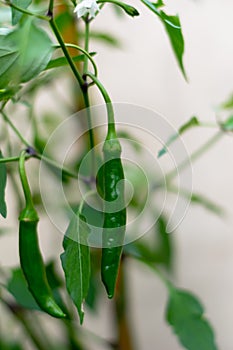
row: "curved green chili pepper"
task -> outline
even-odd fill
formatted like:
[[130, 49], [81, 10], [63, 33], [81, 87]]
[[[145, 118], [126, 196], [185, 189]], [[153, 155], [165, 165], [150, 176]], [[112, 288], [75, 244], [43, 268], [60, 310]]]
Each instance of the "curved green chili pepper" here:
[[24, 151], [20, 154], [19, 167], [20, 176], [26, 201], [26, 205], [19, 217], [19, 248], [20, 262], [26, 281], [27, 281], [29, 290], [42, 310], [55, 317], [61, 318], [66, 316], [57, 304], [53, 297], [50, 287], [47, 280], [45, 268], [39, 246], [37, 234], [37, 226], [39, 219], [33, 204], [30, 190], [25, 171], [25, 160], [26, 152]]
[[103, 183], [103, 197], [105, 201], [103, 232], [103, 243], [101, 267], [102, 280], [108, 293], [109, 298], [113, 298], [119, 268], [122, 251], [122, 246], [124, 242], [126, 219], [126, 211], [124, 199], [124, 186], [123, 182], [118, 186], [120, 181], [124, 180], [124, 173], [120, 157], [121, 151], [121, 147], [118, 139], [115, 137], [110, 139], [107, 138], [104, 144], [103, 150], [104, 156], [104, 161], [103, 170], [101, 171], [103, 178], [102, 185]]

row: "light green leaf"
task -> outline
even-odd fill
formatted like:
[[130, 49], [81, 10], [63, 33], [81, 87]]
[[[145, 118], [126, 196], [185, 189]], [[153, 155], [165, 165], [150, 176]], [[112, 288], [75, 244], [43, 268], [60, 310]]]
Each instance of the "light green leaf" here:
[[147, 7], [159, 17], [163, 24], [168, 35], [172, 48], [184, 77], [186, 79], [186, 75], [183, 63], [184, 46], [184, 42], [181, 25], [180, 22], [178, 15], [174, 16], [168, 15], [163, 11], [160, 11], [161, 4], [161, 0], [157, 3], [153, 3], [148, 0], [141, 0]]
[[176, 134], [172, 135], [168, 140], [165, 145], [161, 150], [159, 150], [158, 154], [158, 158], [159, 158], [168, 152], [168, 148], [174, 141], [178, 139], [178, 137], [191, 128], [198, 126], [200, 126], [200, 123], [197, 117], [193, 116], [190, 120], [181, 126]]
[[98, 0], [97, 3], [111, 3], [115, 5], [120, 7], [121, 8], [129, 15], [133, 17], [136, 16], [140, 15], [139, 14], [138, 10], [132, 6], [129, 5], [119, 1], [115, 0]]
[[233, 93], [228, 99], [228, 100], [221, 104], [223, 105], [219, 106], [223, 109], [228, 109], [226, 110], [231, 109], [233, 109]]
[[[62, 67], [68, 65], [68, 61], [67, 61], [66, 57], [61, 57], [54, 59], [50, 60], [48, 64], [45, 69], [46, 70], [54, 68]], [[72, 59], [75, 63], [76, 62], [84, 61], [85, 55], [82, 54], [72, 57]], [[91, 56], [95, 55], [94, 51], [93, 53], [90, 53]]]
[[211, 327], [208, 322], [203, 315], [204, 310], [198, 299], [190, 293], [183, 290], [172, 288], [168, 289], [170, 293], [166, 313], [166, 319], [168, 323], [172, 326], [173, 330], [176, 334], [180, 342], [186, 349], [191, 350], [217, 350], [214, 337], [214, 333]]
[[[5, 219], [7, 215], [7, 209], [5, 199], [5, 192], [7, 177], [7, 171], [5, 163], [0, 163], [0, 213]], [[3, 158], [2, 152], [0, 150], [0, 159]]]
[[209, 199], [202, 195], [196, 193], [192, 193], [191, 198], [191, 203], [193, 204], [197, 204], [202, 206], [208, 210], [214, 213], [215, 214], [219, 215], [223, 215], [224, 213], [224, 209]]
[[10, 86], [18, 85], [21, 83], [29, 81], [40, 73], [47, 65], [51, 57], [53, 49], [51, 40], [43, 30], [35, 26], [31, 19], [29, 19], [23, 22], [22, 26], [11, 32], [8, 35], [0, 37], [0, 89]]
[[[12, 4], [23, 9], [27, 9], [30, 4], [31, 4], [32, 0], [12, 0]], [[19, 21], [21, 18], [23, 14], [17, 10], [13, 8], [11, 9], [12, 13], [12, 25], [16, 25]]]
[[221, 123], [221, 126], [222, 130], [227, 131], [233, 131], [233, 116], [231, 116], [223, 123]]
[[63, 269], [65, 274], [67, 290], [71, 297], [78, 311], [80, 319], [80, 323], [82, 323], [84, 315], [83, 306], [88, 293], [90, 277], [90, 252], [89, 248], [87, 244], [87, 237], [89, 233], [89, 228], [82, 215], [78, 214], [73, 216], [67, 229], [63, 242], [64, 252], [61, 256], [61, 260]]

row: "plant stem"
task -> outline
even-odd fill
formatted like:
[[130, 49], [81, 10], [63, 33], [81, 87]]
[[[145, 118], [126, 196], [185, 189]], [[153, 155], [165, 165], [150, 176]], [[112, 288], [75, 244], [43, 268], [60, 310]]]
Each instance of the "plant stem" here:
[[[88, 49], [88, 45], [87, 47], [85, 42], [85, 49], [84, 49], [77, 45], [69, 43], [64, 43], [65, 46], [69, 48], [72, 48], [77, 49], [77, 50], [82, 52], [85, 56], [84, 62], [86, 61], [88, 64], [88, 59], [90, 60], [93, 66], [94, 71], [94, 75], [97, 76], [98, 74], [98, 69], [96, 64], [92, 57], [86, 49], [86, 46]], [[56, 45], [53, 47], [57, 48], [61, 48], [61, 46], [60, 45]], [[89, 26], [89, 23], [88, 24]], [[89, 33], [88, 34], [89, 36]]]
[[48, 347], [46, 346], [42, 343], [40, 338], [36, 333], [33, 327], [32, 326], [32, 322], [30, 322], [27, 318], [23, 309], [15, 305], [12, 305], [5, 300], [2, 299], [2, 297], [1, 296], [2, 301], [4, 304], [8, 309], [14, 316], [16, 318], [20, 321], [25, 330], [29, 336], [31, 340], [34, 344], [38, 350], [48, 350]]
[[0, 111], [4, 119], [10, 126], [15, 133], [22, 142], [22, 143], [28, 147], [30, 147], [30, 145], [27, 141], [18, 130], [8, 117], [3, 110], [3, 107], [1, 111]]
[[26, 173], [25, 166], [26, 151], [24, 150], [23, 150], [20, 155], [19, 164], [19, 169], [20, 177], [22, 185], [25, 198], [26, 204], [27, 209], [30, 210], [34, 211], [34, 206], [33, 202], [29, 185]]
[[37, 14], [29, 11], [20, 7], [19, 7], [11, 2], [7, 0], [5, 1], [1, 1], [2, 4], [9, 6], [24, 14], [28, 14], [27, 15], [35, 17], [42, 20], [49, 21], [49, 18], [46, 16]]
[[103, 85], [96, 76], [95, 77], [92, 73], [89, 72], [85, 74], [87, 75], [85, 76], [89, 76], [93, 81], [100, 91], [103, 97], [106, 104], [108, 117], [108, 133], [107, 138], [110, 139], [115, 137], [116, 135], [115, 125], [114, 112], [111, 99], [107, 91]]
[[18, 156], [16, 157], [2, 158], [0, 159], [0, 163], [5, 163], [19, 161], [20, 157]]
[[51, 3], [54, 1], [52, 0], [50, 0], [48, 16], [50, 16], [50, 22], [49, 22], [54, 34], [56, 37], [67, 60], [73, 73], [79, 84], [83, 92], [84, 81], [82, 77], [78, 71], [69, 53], [61, 35], [54, 20], [53, 15], [53, 11]]
[[127, 304], [128, 306], [126, 291], [127, 291], [126, 284], [124, 264], [125, 259], [123, 258], [120, 266], [118, 278], [116, 287], [115, 304], [116, 319], [118, 328], [118, 342], [116, 345], [116, 349], [123, 350], [133, 350], [134, 348], [127, 316], [128, 315], [127, 308]]
[[[86, 90], [83, 90], [83, 94], [84, 102], [86, 107], [87, 117], [88, 128], [89, 136], [89, 140], [91, 152], [91, 173], [93, 177], [95, 175], [96, 161], [95, 151], [94, 149], [95, 143], [93, 130], [92, 126], [92, 122], [89, 97], [88, 89], [88, 85], [85, 86], [87, 86]], [[89, 25], [88, 18], [85, 22], [85, 50], [88, 54], [89, 52]], [[84, 62], [83, 73], [84, 78], [88, 70], [88, 58], [86, 55]], [[95, 74], [96, 75], [97, 74], [97, 70], [96, 69]]]

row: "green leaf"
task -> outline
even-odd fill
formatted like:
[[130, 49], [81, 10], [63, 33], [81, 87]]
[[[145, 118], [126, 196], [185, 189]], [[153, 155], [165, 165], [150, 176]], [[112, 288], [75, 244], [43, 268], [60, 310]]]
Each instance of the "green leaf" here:
[[[97, 31], [92, 31], [90, 34], [90, 38], [96, 40], [101, 41], [107, 44], [113, 46], [118, 47], [120, 46], [120, 42], [116, 37], [111, 34]], [[82, 38], [83, 37], [85, 36], [85, 33], [80, 33]]]
[[168, 148], [174, 141], [178, 139], [178, 137], [191, 128], [198, 126], [200, 126], [200, 123], [197, 117], [193, 116], [193, 117], [179, 128], [178, 132], [170, 137], [165, 144], [165, 145], [158, 153], [158, 158], [159, 158], [168, 152]]
[[[7, 177], [7, 173], [6, 164], [4, 163], [0, 163], [0, 213], [5, 219], [7, 215], [7, 209], [5, 199], [5, 192]], [[2, 152], [0, 150], [0, 159], [3, 158]]]
[[191, 197], [191, 201], [193, 204], [197, 204], [202, 206], [208, 210], [214, 213], [215, 214], [219, 215], [223, 215], [224, 213], [224, 209], [218, 205], [214, 203], [214, 202], [202, 195], [196, 193], [192, 193]]
[[191, 350], [217, 350], [217, 347], [215, 343], [214, 334], [212, 329], [208, 322], [203, 315], [204, 310], [198, 299], [190, 293], [183, 290], [179, 290], [174, 288], [169, 289], [170, 294], [166, 312], [166, 319], [168, 323], [172, 326], [173, 330], [176, 334], [180, 342], [186, 349]]
[[78, 311], [80, 319], [81, 324], [84, 316], [83, 305], [88, 292], [90, 276], [90, 252], [89, 248], [87, 244], [87, 237], [89, 233], [89, 229], [84, 217], [79, 214], [73, 216], [67, 229], [63, 242], [64, 252], [61, 256], [61, 260], [63, 269], [65, 274], [67, 290], [71, 297]]
[[233, 93], [228, 99], [228, 100], [221, 104], [223, 105], [219, 106], [223, 109], [229, 110], [227, 109], [233, 109]]
[[166, 217], [160, 216], [156, 223], [155, 228], [153, 234], [156, 241], [155, 243], [150, 240], [149, 244], [140, 240], [130, 245], [125, 246], [125, 252], [137, 258], [142, 259], [147, 263], [148, 262], [151, 266], [151, 263], [160, 264], [164, 265], [168, 270], [171, 266], [172, 258], [172, 250], [173, 252], [172, 244], [172, 236], [166, 232], [166, 225], [167, 227]]
[[97, 3], [111, 3], [115, 5], [120, 7], [121, 8], [129, 15], [133, 17], [136, 16], [140, 15], [139, 14], [138, 10], [132, 6], [129, 5], [119, 1], [113, 0], [98, 0]]
[[[31, 4], [32, 0], [12, 0], [12, 4], [23, 9], [27, 9], [30, 4]], [[12, 25], [16, 25], [18, 23], [22, 16], [23, 15], [22, 12], [19, 11], [13, 8], [11, 8], [12, 14]]]
[[227, 131], [233, 131], [233, 116], [231, 116], [223, 123], [221, 123], [221, 126], [222, 130]]
[[174, 16], [168, 15], [163, 11], [158, 10], [161, 6], [161, 0], [157, 3], [153, 3], [148, 0], [141, 0], [149, 9], [159, 17], [163, 24], [168, 35], [172, 48], [184, 77], [186, 79], [186, 75], [183, 63], [184, 46], [184, 42], [181, 25], [180, 22], [178, 15]]
[[35, 26], [31, 19], [23, 22], [22, 26], [11, 32], [8, 35], [0, 37], [0, 88], [2, 89], [9, 86], [12, 86], [29, 81], [43, 71], [51, 58], [52, 52], [53, 50], [51, 41], [46, 32]]
[[[27, 283], [21, 268], [18, 267], [11, 270], [11, 276], [7, 282], [6, 288], [14, 297], [18, 304], [24, 308], [34, 310], [40, 310], [40, 308], [35, 301], [28, 289]], [[62, 283], [55, 271], [55, 265], [53, 260], [46, 265], [46, 273], [50, 287], [51, 287], [54, 297], [59, 306], [63, 306], [65, 311], [66, 310], [65, 306], [59, 293], [58, 288], [62, 286]]]
[[35, 301], [28, 289], [26, 280], [21, 269], [22, 268], [16, 268], [12, 270], [12, 274], [10, 278], [7, 283], [7, 289], [14, 297], [18, 304], [27, 309], [40, 310], [40, 308]]
[[[66, 57], [61, 57], [54, 59], [50, 60], [48, 64], [45, 68], [45, 70], [49, 70], [47, 69], [62, 67], [68, 65], [68, 61], [67, 61]], [[72, 59], [75, 63], [76, 62], [84, 61], [85, 55], [82, 54], [72, 57]], [[89, 55], [93, 56], [96, 54], [93, 52]]]

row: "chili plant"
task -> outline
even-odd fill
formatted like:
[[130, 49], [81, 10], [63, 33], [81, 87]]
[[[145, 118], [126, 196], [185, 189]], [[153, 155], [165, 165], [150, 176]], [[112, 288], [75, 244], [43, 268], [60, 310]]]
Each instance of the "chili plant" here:
[[[90, 40], [100, 40], [111, 45], [117, 44], [117, 39], [108, 34], [92, 31], [92, 24], [110, 4], [116, 12], [133, 17], [135, 21], [140, 14], [136, 7], [116, 0], [103, 0], [61, 1], [57, 4], [52, 1], [6, 0], [1, 2], [0, 62], [1, 138], [0, 169], [0, 214], [5, 219], [13, 207], [5, 198], [6, 184], [11, 188], [14, 205], [19, 217], [19, 254], [20, 266], [13, 268], [1, 267], [1, 279], [0, 300], [5, 312], [13, 315], [16, 321], [21, 324], [35, 349], [88, 349], [88, 338], [93, 338], [96, 343], [100, 342], [104, 348], [128, 350], [136, 348], [131, 334], [127, 310], [127, 282], [125, 276], [125, 267], [128, 261], [133, 259], [148, 267], [165, 285], [168, 295], [165, 317], [183, 347], [190, 350], [217, 350], [213, 329], [204, 314], [204, 309], [198, 298], [188, 291], [179, 288], [172, 282], [173, 262], [173, 238], [168, 233], [168, 215], [161, 213], [154, 202], [147, 215], [156, 217], [150, 234], [139, 239], [146, 232], [140, 232], [140, 227], [134, 227], [134, 239], [126, 240], [131, 213], [138, 215], [144, 207], [144, 173], [140, 169], [134, 170], [123, 160], [124, 140], [131, 139], [139, 155], [140, 151], [136, 137], [127, 132], [127, 128], [121, 130], [115, 119], [115, 106], [99, 75], [95, 58], [97, 53], [89, 49]], [[37, 235], [41, 229], [39, 217], [45, 217], [38, 179], [29, 164], [45, 166], [47, 173], [42, 183], [60, 182], [67, 192], [67, 201], [61, 204], [63, 213], [70, 221], [63, 234], [63, 250], [60, 257], [47, 263], [43, 260]], [[40, 91], [56, 92], [57, 80], [65, 84], [69, 81], [69, 93], [56, 97], [56, 103], [63, 105], [66, 114], [84, 111], [84, 118], [75, 117], [75, 121], [82, 132], [81, 146], [72, 162], [65, 166], [56, 157], [64, 141], [62, 137], [54, 150], [47, 146], [53, 132], [62, 122], [57, 116], [40, 114], [35, 107], [37, 100], [42, 105], [45, 98]], [[179, 15], [169, 15], [162, 0], [155, 3], [145, 0], [140, 1], [163, 24], [182, 75], [187, 79], [183, 61], [184, 41]], [[111, 299], [114, 306], [112, 318], [116, 318], [117, 335], [115, 339], [99, 337], [95, 332], [86, 331], [83, 325], [85, 310], [94, 309], [100, 295]], [[232, 116], [214, 124], [216, 135], [178, 165], [179, 173], [187, 167], [226, 133], [233, 130]], [[158, 154], [158, 162], [183, 133], [191, 128], [205, 126], [197, 117], [193, 117], [165, 141]], [[106, 122], [99, 125], [94, 122], [93, 96], [89, 92], [96, 87], [105, 101], [101, 113], [106, 113]], [[216, 213], [220, 213], [221, 209], [204, 197], [181, 188], [179, 195]], [[177, 168], [164, 175], [166, 183], [158, 181], [148, 190], [156, 193], [165, 188], [167, 192], [176, 193], [177, 189], [174, 180], [177, 174]], [[50, 339], [38, 315], [48, 318], [62, 328], [64, 336], [60, 341]], [[12, 342], [7, 334], [2, 334], [0, 344], [2, 349], [26, 349], [25, 338], [20, 337]], [[78, 179], [83, 183], [84, 191], [74, 199], [71, 194]], [[134, 194], [127, 200], [126, 185], [134, 177]], [[23, 128], [14, 120], [23, 113], [27, 121]], [[220, 107], [228, 111], [233, 109], [232, 99]], [[83, 172], [82, 167], [87, 154], [91, 154]], [[57, 207], [56, 198], [52, 196], [50, 205]], [[1, 233], [7, 234], [7, 228], [4, 224]], [[64, 274], [57, 272], [61, 264]], [[151, 177], [157, 179], [158, 174], [154, 173]], [[93, 208], [90, 199], [96, 204]], [[153, 240], [155, 234], [157, 245]], [[64, 139], [70, 135], [64, 134]]]

